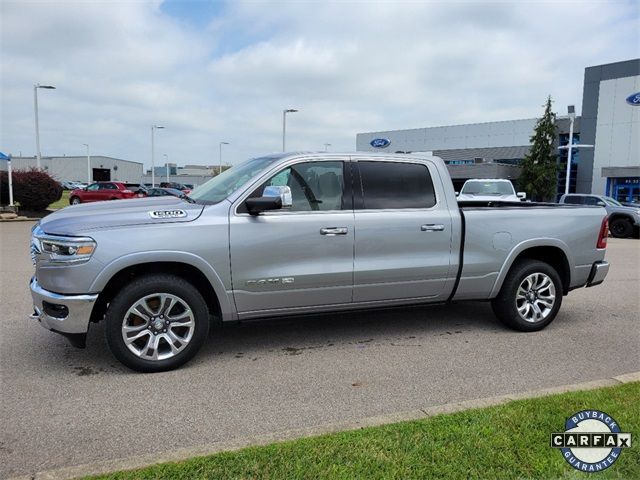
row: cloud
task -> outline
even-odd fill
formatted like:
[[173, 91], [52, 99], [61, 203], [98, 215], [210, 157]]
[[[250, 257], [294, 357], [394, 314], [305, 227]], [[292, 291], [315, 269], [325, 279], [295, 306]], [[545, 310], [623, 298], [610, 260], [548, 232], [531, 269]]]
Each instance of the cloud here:
[[281, 148], [282, 108], [297, 107], [301, 111], [288, 117], [288, 145], [291, 149], [314, 150], [329, 142], [334, 150], [353, 150], [356, 132], [536, 117], [547, 94], [552, 94], [561, 113], [568, 103], [581, 105], [582, 79], [585, 66], [639, 57], [638, 8], [633, 2], [565, 3], [490, 2], [231, 2], [215, 10], [207, 23], [180, 15], [190, 4], [173, 4], [168, 15], [160, 2], [17, 2], [4, 0], [1, 4], [1, 150], [34, 154], [32, 86], [35, 82], [55, 84], [58, 90], [40, 92], [42, 154], [82, 154], [82, 143], [91, 143], [93, 153], [149, 162], [149, 128], [154, 122], [168, 127], [157, 135], [158, 150], [180, 164], [217, 163], [218, 141], [229, 141], [224, 158], [232, 162]]

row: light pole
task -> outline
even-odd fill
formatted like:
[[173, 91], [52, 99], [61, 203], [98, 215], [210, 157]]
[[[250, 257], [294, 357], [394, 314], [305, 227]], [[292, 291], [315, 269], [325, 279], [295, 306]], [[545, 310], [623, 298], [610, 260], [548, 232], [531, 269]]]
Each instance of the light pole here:
[[155, 156], [154, 137], [154, 133], [156, 129], [163, 129], [166, 127], [156, 125], [152, 125], [151, 128], [151, 148], [152, 180], [152, 187], [155, 187]]
[[223, 163], [222, 158], [222, 145], [229, 145], [229, 142], [226, 142], [222, 141], [220, 142], [219, 143], [219, 174], [223, 173], [222, 172]]
[[89, 144], [83, 143], [82, 146], [83, 144], [86, 148], [87, 164], [87, 184], [88, 186], [91, 182], [91, 168], [90, 149]]
[[283, 111], [283, 123], [282, 138], [283, 152], [286, 151], [286, 114], [289, 113], [294, 113], [300, 111], [296, 109], [286, 109], [284, 110]]
[[170, 181], [170, 177], [169, 179], [170, 173], [170, 171], [168, 157], [168, 153], [167, 155], [166, 153], [162, 155], [165, 157], [166, 175], [166, 182], [169, 183]]
[[325, 150], [324, 148], [325, 153], [327, 150], [328, 152], [328, 147], [333, 146], [329, 143], [324, 143]]
[[37, 165], [37, 169], [41, 169], [41, 155], [40, 146], [39, 131], [38, 108], [38, 102], [37, 93], [38, 89], [55, 89], [56, 87], [50, 85], [46, 85], [34, 84], [34, 107], [36, 146]]
[[575, 114], [575, 109], [574, 105], [568, 105], [568, 114], [570, 121], [570, 125], [569, 140], [568, 144], [569, 146], [567, 153], [567, 165], [565, 185], [565, 194], [569, 193], [570, 176], [571, 170], [572, 151], [573, 137], [574, 123], [576, 115]]
[[567, 145], [558, 147], [561, 149], [567, 149], [567, 166], [566, 170], [565, 191], [564, 190], [565, 195], [569, 193], [570, 179], [571, 170], [572, 154], [572, 150], [575, 148], [590, 148], [594, 145], [580, 144], [573, 144], [573, 140], [574, 124], [576, 116], [575, 111], [575, 107], [572, 105], [568, 105], [568, 115], [570, 122], [569, 140]]

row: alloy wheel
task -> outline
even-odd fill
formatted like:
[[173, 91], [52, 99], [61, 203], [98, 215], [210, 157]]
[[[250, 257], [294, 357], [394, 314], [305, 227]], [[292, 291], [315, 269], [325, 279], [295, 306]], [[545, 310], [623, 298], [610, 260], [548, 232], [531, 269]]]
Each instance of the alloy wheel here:
[[551, 278], [547, 275], [543, 273], [533, 273], [524, 278], [518, 288], [515, 301], [517, 310], [521, 318], [530, 323], [536, 323], [542, 321], [548, 317], [552, 310], [556, 300], [556, 291], [555, 286]]
[[187, 303], [181, 298], [175, 295], [167, 293], [155, 293], [143, 297], [136, 301], [127, 311], [122, 322], [122, 337], [127, 348], [137, 356], [143, 359], [155, 361], [168, 359], [177, 355], [186, 348], [193, 336], [195, 327], [194, 313]]

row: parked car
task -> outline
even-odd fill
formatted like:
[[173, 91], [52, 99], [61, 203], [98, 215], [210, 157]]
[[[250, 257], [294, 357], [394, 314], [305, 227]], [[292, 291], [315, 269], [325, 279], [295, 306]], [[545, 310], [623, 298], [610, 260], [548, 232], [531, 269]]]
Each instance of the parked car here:
[[72, 182], [67, 181], [64, 181], [60, 182], [61, 185], [64, 190], [73, 190], [77, 188], [76, 184], [75, 184]]
[[622, 205], [620, 202], [610, 197], [602, 195], [584, 194], [565, 194], [560, 199], [560, 203], [582, 205], [595, 205], [604, 207], [607, 210], [609, 222], [609, 228], [612, 236], [619, 238], [626, 238], [632, 236], [636, 232], [640, 226], [640, 208]]
[[511, 181], [507, 179], [469, 179], [464, 184], [458, 195], [458, 201], [497, 201], [506, 202], [513, 201], [518, 202], [526, 198], [526, 192], [516, 192]]
[[312, 153], [308, 154], [275, 154], [250, 160], [223, 172], [195, 190], [191, 198], [155, 197], [63, 209], [44, 217], [32, 232], [31, 249], [36, 271], [30, 285], [34, 307], [34, 317], [46, 328], [64, 334], [77, 346], [84, 346], [90, 322], [104, 321], [108, 345], [117, 359], [132, 369], [149, 372], [175, 368], [192, 358], [207, 339], [211, 317], [227, 321], [307, 313], [468, 300], [490, 300], [496, 316], [509, 327], [529, 333], [546, 327], [557, 315], [564, 296], [574, 289], [603, 282], [610, 266], [604, 259], [607, 239], [606, 211], [603, 207], [531, 203], [457, 202], [446, 166], [440, 158], [368, 153], [346, 154]]
[[168, 196], [181, 197], [187, 195], [182, 191], [172, 188], [163, 188], [157, 187], [155, 188], [150, 188], [145, 191], [145, 196], [150, 197]]
[[71, 205], [76, 205], [82, 203], [101, 201], [107, 200], [128, 199], [133, 198], [137, 195], [135, 192], [126, 187], [125, 183], [117, 182], [96, 182], [84, 188], [73, 190], [70, 194], [69, 201]]
[[179, 190], [187, 194], [189, 194], [190, 193], [192, 189], [187, 187], [186, 185], [176, 182], [161, 182], [160, 185], [161, 188], [171, 188]]

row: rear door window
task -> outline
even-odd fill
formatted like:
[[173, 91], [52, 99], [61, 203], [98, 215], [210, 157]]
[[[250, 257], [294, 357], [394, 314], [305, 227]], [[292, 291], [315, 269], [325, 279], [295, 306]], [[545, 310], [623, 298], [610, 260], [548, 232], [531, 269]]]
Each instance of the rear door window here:
[[584, 197], [584, 203], [587, 205], [598, 205], [598, 202], [603, 202], [598, 197], [586, 196], [588, 197]]
[[404, 209], [427, 208], [433, 207], [436, 203], [434, 187], [428, 168], [425, 164], [397, 162], [365, 161], [357, 162], [360, 171], [362, 195], [362, 209]]

